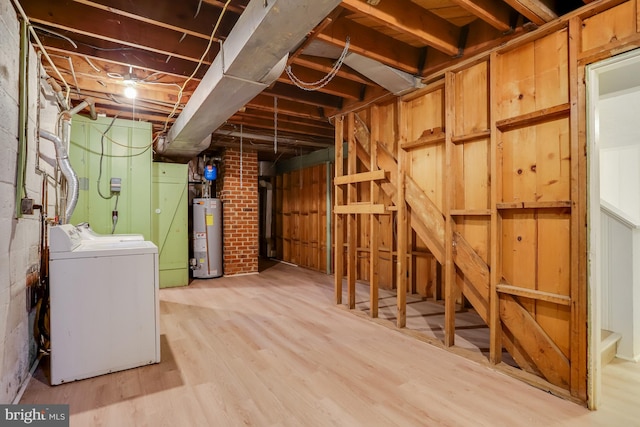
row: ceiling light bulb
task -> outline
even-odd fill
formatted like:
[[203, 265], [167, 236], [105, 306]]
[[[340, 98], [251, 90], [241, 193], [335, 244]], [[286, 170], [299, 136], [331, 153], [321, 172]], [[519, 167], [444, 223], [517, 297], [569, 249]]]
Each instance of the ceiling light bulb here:
[[128, 98], [130, 99], [134, 99], [137, 95], [137, 91], [134, 87], [130, 86], [127, 86], [124, 91], [124, 95]]

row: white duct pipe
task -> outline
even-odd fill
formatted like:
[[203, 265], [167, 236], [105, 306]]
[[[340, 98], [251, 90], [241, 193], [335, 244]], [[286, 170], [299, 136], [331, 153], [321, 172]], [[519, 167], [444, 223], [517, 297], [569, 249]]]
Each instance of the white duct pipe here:
[[45, 80], [51, 85], [51, 86], [55, 94], [57, 100], [60, 105], [63, 109], [64, 110], [68, 110], [69, 108], [68, 104], [65, 98], [61, 87], [57, 82], [56, 80], [50, 77]]
[[56, 150], [56, 160], [61, 171], [67, 182], [67, 197], [65, 213], [61, 222], [64, 224], [68, 223], [76, 207], [79, 195], [79, 181], [77, 175], [71, 166], [68, 154], [68, 148], [70, 144], [71, 124], [71, 116], [83, 110], [84, 108], [89, 107], [90, 111], [90, 118], [97, 121], [97, 113], [95, 109], [95, 101], [89, 97], [84, 98], [82, 102], [71, 109], [63, 94], [61, 86], [53, 78], [49, 77], [45, 80], [51, 87], [55, 95], [58, 102], [63, 109], [62, 117], [61, 138], [56, 135], [41, 129], [39, 132], [40, 136], [53, 142]]
[[87, 97], [79, 104], [75, 107], [68, 111], [68, 115], [73, 115], [81, 111], [88, 106], [90, 110], [90, 118], [93, 120], [97, 120], [97, 113], [95, 109], [95, 103], [93, 98]]
[[64, 216], [61, 223], [65, 224], [69, 221], [77, 203], [79, 191], [79, 185], [78, 178], [70, 163], [66, 146], [68, 144], [70, 136], [70, 116], [65, 116], [63, 119], [62, 133], [63, 137], [62, 139], [56, 135], [41, 129], [39, 133], [41, 137], [53, 142], [56, 150], [56, 159], [60, 169], [67, 182], [67, 202]]

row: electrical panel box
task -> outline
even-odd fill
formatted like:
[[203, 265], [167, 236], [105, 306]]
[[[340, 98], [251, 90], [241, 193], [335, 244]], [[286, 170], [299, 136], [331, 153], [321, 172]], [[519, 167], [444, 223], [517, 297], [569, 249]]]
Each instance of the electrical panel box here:
[[112, 194], [119, 194], [121, 191], [121, 179], [119, 178], [111, 178], [110, 185], [110, 189]]

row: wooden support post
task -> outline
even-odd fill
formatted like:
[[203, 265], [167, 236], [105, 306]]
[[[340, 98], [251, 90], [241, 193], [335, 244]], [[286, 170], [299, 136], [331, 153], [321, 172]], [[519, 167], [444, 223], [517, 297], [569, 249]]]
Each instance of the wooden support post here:
[[404, 328], [406, 325], [406, 305], [407, 283], [407, 259], [406, 254], [407, 250], [407, 229], [406, 225], [407, 215], [407, 211], [406, 204], [404, 200], [405, 192], [405, 173], [399, 166], [398, 187], [398, 195], [399, 203], [397, 213], [397, 328]]
[[333, 200], [333, 196], [334, 192], [332, 187], [331, 172], [332, 174], [331, 167], [332, 163], [328, 161], [325, 164], [325, 176], [326, 182], [325, 186], [326, 190], [326, 198], [325, 202], [326, 206], [326, 236], [325, 240], [326, 254], [326, 273], [331, 275], [331, 260], [333, 259], [332, 246], [331, 244], [332, 240], [332, 231], [333, 223], [332, 218], [333, 206], [332, 208]]
[[[335, 213], [335, 217], [334, 226], [335, 227], [334, 236], [335, 245], [334, 252], [334, 262], [335, 296], [336, 304], [342, 304], [342, 285], [344, 270], [344, 243], [343, 220], [343, 215]], [[335, 179], [343, 175], [343, 167], [344, 163], [343, 154], [344, 122], [344, 118], [341, 116], [335, 120]], [[344, 191], [340, 186], [335, 186], [335, 205], [338, 206], [342, 204]], [[331, 242], [327, 242], [328, 247]]]
[[491, 131], [490, 154], [489, 158], [491, 163], [490, 168], [491, 196], [490, 209], [491, 213], [490, 238], [490, 282], [488, 322], [490, 330], [490, 362], [496, 364], [501, 363], [502, 353], [502, 325], [500, 319], [500, 307], [497, 286], [502, 277], [500, 255], [501, 236], [500, 229], [500, 220], [497, 205], [501, 200], [501, 189], [502, 183], [498, 148], [499, 132], [496, 125], [497, 103], [497, 73], [498, 69], [497, 62], [498, 55], [494, 52], [490, 57], [489, 67], [490, 89], [490, 121]]
[[[347, 215], [347, 283], [348, 305], [349, 309], [354, 309], [356, 300], [355, 289], [357, 260], [357, 232], [358, 232], [356, 220], [358, 214], [351, 213]], [[356, 151], [355, 128], [355, 113], [349, 113], [347, 117], [347, 140], [348, 144], [347, 173], [351, 175], [357, 174], [356, 167], [356, 162], [357, 158]], [[347, 190], [347, 204], [349, 204], [357, 202], [357, 183], [349, 183]]]
[[458, 295], [456, 281], [455, 265], [453, 259], [453, 219], [450, 213], [452, 208], [453, 198], [452, 193], [455, 187], [454, 182], [456, 174], [452, 169], [452, 156], [453, 144], [451, 140], [454, 123], [455, 93], [455, 75], [451, 72], [447, 72], [445, 76], [445, 118], [446, 122], [445, 127], [446, 131], [445, 150], [445, 170], [450, 179], [443, 180], [444, 187], [443, 192], [445, 196], [444, 205], [445, 227], [445, 257], [444, 261], [445, 301], [444, 343], [447, 347], [455, 345], [455, 323], [456, 301]]
[[[370, 240], [369, 244], [370, 250], [370, 315], [373, 319], [378, 317], [378, 289], [379, 285], [378, 281], [379, 259], [379, 227], [380, 229], [379, 215], [372, 214], [370, 220]], [[371, 106], [371, 136], [370, 145], [371, 149], [370, 172], [378, 171], [377, 160], [377, 142], [379, 139], [379, 110], [377, 105]], [[379, 195], [380, 189], [378, 181], [372, 180], [370, 183], [370, 202], [373, 204], [379, 204]]]
[[587, 177], [586, 138], [584, 134], [580, 137], [580, 130], [586, 129], [586, 89], [584, 83], [584, 66], [578, 68], [578, 57], [581, 41], [582, 20], [577, 16], [569, 20], [569, 102], [571, 107], [570, 114], [571, 194], [572, 205], [571, 216], [571, 304], [570, 390], [572, 395], [584, 401], [587, 400], [588, 331], [587, 326], [587, 308], [588, 304], [587, 293], [588, 282], [587, 277], [588, 266], [587, 261], [587, 231], [585, 221], [587, 214], [588, 199], [587, 192]]
[[398, 100], [398, 118], [400, 125], [399, 135], [401, 140], [397, 146], [398, 152], [397, 158], [398, 162], [397, 173], [398, 190], [397, 218], [397, 284], [397, 328], [403, 328], [406, 326], [406, 304], [407, 282], [407, 207], [405, 197], [406, 179], [404, 154], [404, 150], [401, 148], [402, 142], [406, 140], [406, 115], [404, 111], [405, 106], [402, 100]]

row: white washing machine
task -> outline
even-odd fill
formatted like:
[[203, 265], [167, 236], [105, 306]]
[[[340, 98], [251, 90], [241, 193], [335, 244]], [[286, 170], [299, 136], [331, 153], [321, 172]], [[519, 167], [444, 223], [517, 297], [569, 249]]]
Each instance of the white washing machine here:
[[118, 241], [97, 238], [85, 241], [76, 227], [71, 225], [61, 225], [50, 228], [50, 306], [51, 384], [54, 385], [127, 369], [160, 362], [158, 254], [157, 248], [152, 242], [140, 240]]
[[90, 240], [113, 241], [128, 241], [132, 240], [139, 241], [143, 241], [145, 237], [141, 234], [101, 234], [97, 233], [91, 228], [89, 224], [85, 222], [77, 225], [76, 227], [80, 233], [82, 240]]

